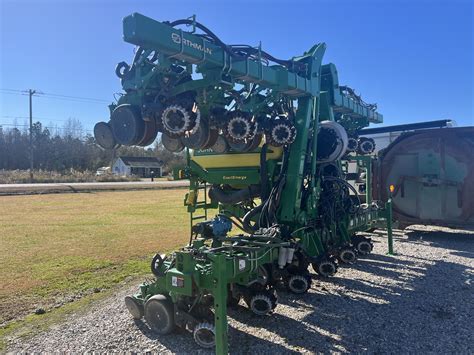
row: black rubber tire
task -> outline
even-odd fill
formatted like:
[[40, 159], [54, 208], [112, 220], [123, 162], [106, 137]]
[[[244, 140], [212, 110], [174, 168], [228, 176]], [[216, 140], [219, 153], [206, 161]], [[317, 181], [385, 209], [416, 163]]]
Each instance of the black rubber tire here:
[[249, 152], [254, 150], [259, 147], [262, 141], [263, 137], [264, 136], [260, 133], [257, 133], [246, 148], [246, 152], [247, 150]]
[[204, 119], [200, 119], [199, 125], [194, 133], [187, 136], [183, 136], [180, 138], [183, 145], [191, 149], [200, 150], [205, 148], [210, 138], [210, 131], [208, 122]]
[[143, 304], [137, 301], [134, 297], [130, 296], [126, 296], [124, 301], [127, 308], [130, 313], [134, 319], [141, 319], [144, 315], [144, 308]]
[[158, 334], [163, 335], [171, 333], [175, 329], [174, 312], [174, 308], [172, 302], [167, 299], [164, 295], [159, 294], [149, 298], [145, 304], [144, 309], [144, 316], [147, 323], [153, 331]]
[[95, 125], [94, 130], [94, 136], [96, 141], [98, 145], [105, 149], [112, 149], [116, 147], [117, 143], [115, 137], [114, 137], [112, 129], [109, 123], [103, 122], [99, 122]]
[[[348, 247], [344, 247], [339, 251], [338, 260], [340, 263], [350, 265], [354, 264], [357, 260], [357, 252], [354, 248]], [[347, 256], [342, 256], [345, 254]]]
[[[320, 262], [311, 264], [313, 269], [319, 276], [324, 277], [331, 277], [335, 275], [337, 271], [338, 267], [337, 263], [333, 260], [327, 260], [325, 259]], [[328, 273], [325, 271], [323, 271], [319, 268], [321, 268], [323, 263], [330, 263], [332, 266], [333, 273]]]
[[307, 293], [310, 288], [311, 288], [312, 280], [310, 276], [308, 275], [299, 274], [297, 275], [292, 275], [286, 280], [287, 288], [291, 293], [298, 294], [302, 294]]
[[219, 131], [211, 128], [211, 130], [210, 128], [209, 138], [206, 144], [202, 149], [208, 149], [212, 148], [217, 141], [217, 140], [219, 136]]
[[373, 251], [373, 244], [371, 240], [367, 238], [366, 238], [359, 240], [354, 246], [360, 256], [365, 256], [369, 254]]
[[127, 146], [135, 145], [144, 139], [145, 133], [145, 123], [141, 117], [141, 114], [139, 110], [136, 106], [128, 104], [123, 104], [116, 107], [112, 113], [110, 124], [117, 143]]
[[207, 349], [213, 348], [215, 345], [215, 327], [212, 323], [204, 322], [196, 325], [193, 331], [193, 336], [196, 343], [201, 347]]
[[136, 145], [145, 147], [152, 144], [155, 140], [157, 136], [158, 132], [156, 122], [154, 119], [149, 121], [144, 121], [145, 126], [145, 130], [144, 135], [141, 141], [140, 140]]

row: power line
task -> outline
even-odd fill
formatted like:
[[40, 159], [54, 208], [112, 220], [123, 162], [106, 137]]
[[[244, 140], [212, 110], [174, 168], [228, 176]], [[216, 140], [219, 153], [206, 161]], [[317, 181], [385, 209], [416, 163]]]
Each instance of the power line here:
[[16, 95], [23, 96], [27, 96], [29, 95], [25, 93], [9, 92], [1, 92], [1, 89], [0, 92], [2, 94]]
[[99, 99], [91, 98], [76, 96], [62, 95], [46, 93], [43, 93], [43, 95], [48, 96], [60, 98], [64, 98], [79, 99], [86, 100], [95, 101], [103, 103], [110, 103], [110, 101], [108, 100]]
[[19, 93], [25, 93], [26, 95], [27, 91], [23, 90], [6, 89], [0, 89], [0, 91], [7, 91]]
[[13, 89], [1, 88], [0, 87], [0, 91], [7, 91], [14, 92], [25, 93], [25, 91]]
[[[111, 100], [93, 98], [78, 96], [66, 95], [56, 94], [50, 93], [36, 92], [37, 97], [52, 99], [69, 101], [73, 102], [96, 103], [104, 104], [105, 103], [111, 103]], [[0, 88], [0, 93], [4, 94], [19, 95], [28, 95], [28, 92], [20, 90], [4, 88]]]
[[56, 100], [73, 102], [82, 103], [90, 103], [103, 105], [106, 103], [110, 103], [110, 102], [103, 100], [105, 101], [96, 101], [79, 99], [67, 98], [51, 96], [43, 95], [38, 95], [39, 98], [43, 98]]

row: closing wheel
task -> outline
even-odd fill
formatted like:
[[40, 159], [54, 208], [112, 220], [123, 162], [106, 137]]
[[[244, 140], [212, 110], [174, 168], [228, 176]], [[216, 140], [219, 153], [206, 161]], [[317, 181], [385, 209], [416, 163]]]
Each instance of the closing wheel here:
[[270, 144], [276, 146], [281, 146], [293, 143], [296, 137], [296, 129], [290, 121], [278, 119], [273, 122], [271, 127], [267, 135]]
[[174, 313], [173, 304], [163, 295], [156, 295], [149, 298], [145, 304], [144, 311], [144, 316], [147, 323], [156, 333], [163, 335], [168, 334], [172, 332], [175, 326], [174, 317]]
[[359, 154], [363, 155], [372, 153], [375, 149], [375, 143], [374, 139], [365, 137], [360, 137], [358, 143], [358, 148], [357, 150]]
[[199, 111], [193, 112], [192, 110], [188, 110], [184, 107], [176, 104], [177, 105], [170, 105], [164, 109], [161, 118], [163, 128], [170, 136], [175, 138], [183, 135], [190, 130], [192, 134], [199, 123], [200, 116]]
[[128, 310], [131, 314], [134, 319], [140, 319], [143, 317], [144, 313], [144, 308], [143, 304], [133, 297], [131, 296], [126, 296], [125, 299], [125, 304]]
[[348, 140], [347, 151], [349, 152], [353, 152], [357, 151], [359, 143], [358, 144], [358, 139], [355, 137], [349, 137]]
[[373, 244], [370, 239], [366, 238], [364, 238], [356, 243], [355, 246], [359, 254], [363, 255], [367, 255], [371, 253], [373, 249]]
[[331, 259], [324, 259], [321, 261], [316, 263], [312, 263], [312, 266], [315, 272], [319, 274], [320, 276], [325, 277], [330, 277], [334, 276], [337, 271], [337, 265], [335, 261]]
[[355, 250], [354, 249], [349, 247], [344, 247], [346, 248], [342, 248], [339, 252], [338, 258], [342, 263], [349, 264], [353, 264], [355, 263], [357, 259], [357, 255]]
[[245, 140], [250, 140], [255, 136], [257, 128], [256, 123], [252, 119], [250, 115], [246, 113], [238, 111], [234, 111], [229, 113], [228, 120], [224, 128], [224, 132], [226, 137], [229, 141], [233, 141], [234, 143], [241, 142]]
[[196, 343], [200, 346], [204, 348], [213, 348], [215, 345], [215, 328], [212, 324], [205, 322], [196, 325], [193, 331], [193, 336]]
[[310, 289], [311, 285], [311, 277], [308, 275], [292, 275], [288, 278], [287, 285], [288, 289], [293, 293], [297, 294], [301, 294], [305, 293]]
[[265, 315], [269, 313], [274, 309], [272, 301], [269, 295], [268, 295], [264, 293], [255, 293], [250, 299], [249, 306], [253, 313], [257, 315]]

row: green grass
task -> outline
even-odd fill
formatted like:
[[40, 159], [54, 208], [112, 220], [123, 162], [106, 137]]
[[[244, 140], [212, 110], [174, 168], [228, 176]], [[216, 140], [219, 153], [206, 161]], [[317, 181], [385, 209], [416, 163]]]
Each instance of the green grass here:
[[[55, 319], [55, 314], [59, 317], [70, 304], [56, 309], [56, 306], [71, 298], [85, 297], [85, 303], [90, 298], [98, 297], [94, 289], [107, 290], [127, 279], [148, 275], [150, 259], [155, 253], [169, 251], [186, 243], [189, 235], [189, 217], [182, 203], [185, 190], [148, 190], [141, 191], [111, 192], [0, 197], [0, 306], [0, 324], [4, 325], [0, 332], [0, 338], [23, 327], [29, 327], [40, 319]], [[37, 316], [31, 314], [40, 306], [48, 311], [47, 315]]]

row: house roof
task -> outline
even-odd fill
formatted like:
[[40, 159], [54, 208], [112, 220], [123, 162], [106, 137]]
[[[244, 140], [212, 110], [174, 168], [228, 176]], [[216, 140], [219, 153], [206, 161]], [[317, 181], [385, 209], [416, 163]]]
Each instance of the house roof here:
[[162, 167], [163, 163], [162, 161], [155, 157], [131, 157], [121, 156], [118, 158], [123, 161], [125, 165], [132, 167], [154, 168], [157, 168]]

